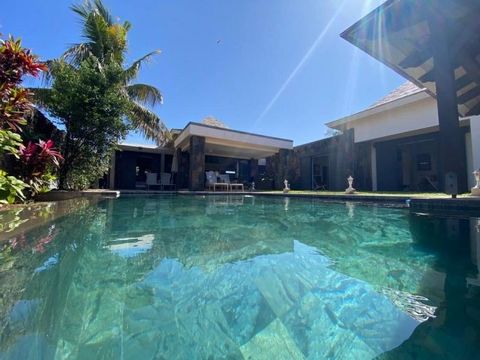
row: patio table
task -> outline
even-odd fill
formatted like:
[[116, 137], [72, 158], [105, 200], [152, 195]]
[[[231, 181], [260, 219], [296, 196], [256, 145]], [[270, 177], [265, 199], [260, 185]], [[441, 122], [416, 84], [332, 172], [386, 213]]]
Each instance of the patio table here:
[[216, 191], [217, 186], [221, 188], [223, 187], [227, 189], [225, 190], [228, 191], [229, 189], [229, 185], [231, 184], [224, 182], [222, 183], [215, 183], [213, 184], [214, 192]]
[[235, 188], [241, 189], [242, 193], [244, 190], [244, 185], [241, 183], [230, 183], [230, 187], [233, 192], [234, 187]]

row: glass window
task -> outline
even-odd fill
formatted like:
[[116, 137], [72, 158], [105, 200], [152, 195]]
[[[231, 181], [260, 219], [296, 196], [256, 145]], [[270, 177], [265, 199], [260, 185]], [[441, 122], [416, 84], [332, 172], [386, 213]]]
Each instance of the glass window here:
[[417, 170], [420, 171], [430, 171], [431, 169], [431, 156], [429, 153], [425, 153], [423, 154], [418, 154], [417, 157]]

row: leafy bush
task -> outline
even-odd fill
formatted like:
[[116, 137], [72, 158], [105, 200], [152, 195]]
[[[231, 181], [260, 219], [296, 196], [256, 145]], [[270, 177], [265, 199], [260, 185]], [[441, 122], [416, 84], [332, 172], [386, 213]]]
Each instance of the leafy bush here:
[[[0, 204], [13, 203], [17, 198], [23, 202], [26, 198], [25, 189], [30, 189], [29, 195], [33, 195], [43, 189], [47, 174], [46, 170], [58, 165], [59, 154], [52, 149], [53, 143], [49, 142], [38, 142], [41, 150], [33, 151], [34, 147], [29, 144], [27, 147], [23, 146], [21, 134], [22, 128], [27, 122], [25, 117], [33, 107], [28, 98], [33, 94], [19, 85], [25, 75], [38, 76], [40, 71], [46, 70], [46, 66], [38, 62], [36, 56], [32, 55], [30, 50], [23, 48], [20, 41], [10, 38], [6, 40], [0, 40], [0, 177]], [[34, 167], [29, 171], [10, 174], [5, 170], [7, 164], [12, 158], [21, 159], [25, 169], [29, 168], [34, 159]], [[10, 166], [13, 170], [17, 167]], [[21, 180], [26, 180], [29, 185]]]
[[0, 204], [13, 204], [18, 197], [20, 200], [24, 200], [27, 198], [23, 192], [24, 189], [28, 187], [28, 185], [22, 181], [18, 179], [13, 176], [9, 176], [4, 170], [0, 170]]
[[20, 135], [11, 131], [7, 130], [0, 130], [0, 154], [10, 154], [18, 158], [19, 156], [19, 149], [22, 144], [22, 139]]
[[99, 68], [96, 61], [84, 60], [78, 68], [59, 60], [53, 64], [50, 71], [53, 80], [52, 87], [44, 96], [44, 106], [58, 121], [65, 129], [65, 139], [61, 150], [64, 160], [60, 166], [59, 186], [64, 189], [82, 189], [87, 188], [95, 181], [102, 177], [108, 170], [111, 155], [118, 141], [126, 136], [129, 127], [125, 122], [123, 116], [128, 111], [129, 103], [121, 81], [123, 72], [121, 66], [115, 63], [107, 64]]

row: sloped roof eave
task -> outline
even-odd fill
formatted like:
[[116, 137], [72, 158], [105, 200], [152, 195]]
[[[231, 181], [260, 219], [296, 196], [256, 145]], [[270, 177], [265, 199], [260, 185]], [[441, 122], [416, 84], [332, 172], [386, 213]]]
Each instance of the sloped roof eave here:
[[419, 89], [419, 91], [400, 98], [395, 99], [391, 101], [379, 104], [375, 106], [370, 107], [366, 109], [348, 116], [326, 123], [325, 125], [330, 128], [339, 130], [343, 128], [345, 124], [360, 120], [368, 117], [374, 115], [381, 113], [385, 111], [389, 111], [397, 108], [411, 104], [411, 103], [425, 99], [432, 98], [430, 94], [424, 89]]

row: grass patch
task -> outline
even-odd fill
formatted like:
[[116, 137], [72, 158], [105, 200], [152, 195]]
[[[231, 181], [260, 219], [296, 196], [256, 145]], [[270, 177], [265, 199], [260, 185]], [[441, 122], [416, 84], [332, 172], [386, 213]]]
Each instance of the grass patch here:
[[[358, 191], [352, 195], [363, 196], [368, 196], [389, 197], [412, 198], [444, 199], [451, 198], [451, 196], [443, 193], [433, 193], [411, 192], [384, 192], [362, 191]], [[347, 195], [342, 191], [329, 191], [295, 190], [291, 190], [289, 194], [307, 195], [318, 196], [338, 196]], [[469, 197], [469, 194], [462, 194], [457, 196], [460, 198], [464, 198]], [[282, 193], [282, 191], [263, 191], [270, 193]]]

